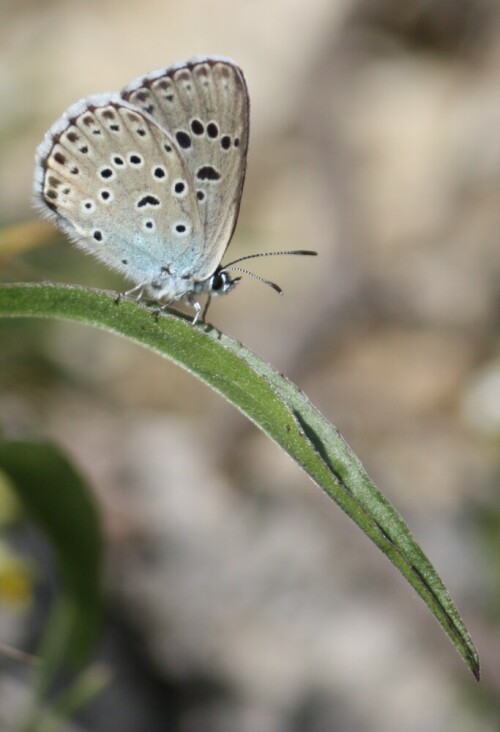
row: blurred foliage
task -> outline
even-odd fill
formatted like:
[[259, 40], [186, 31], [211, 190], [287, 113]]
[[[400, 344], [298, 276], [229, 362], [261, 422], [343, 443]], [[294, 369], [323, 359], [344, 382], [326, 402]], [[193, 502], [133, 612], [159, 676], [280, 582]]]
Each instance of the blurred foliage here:
[[[82, 706], [108, 683], [108, 674], [92, 666], [76, 676], [59, 695], [59, 701], [48, 701], [54, 681], [68, 663], [79, 666], [86, 660], [94, 645], [100, 621], [102, 596], [101, 583], [102, 541], [98, 512], [90, 492], [79, 474], [63, 453], [54, 444], [0, 440], [0, 476], [9, 476], [2, 484], [10, 519], [16, 514], [11, 507], [17, 505], [7, 491], [12, 491], [17, 498], [17, 502], [43, 532], [53, 548], [61, 573], [61, 590], [52, 607], [41, 641], [39, 653], [42, 662], [36, 667], [33, 684], [33, 700], [23, 715], [24, 719], [17, 729], [21, 732], [54, 732], [67, 716]], [[22, 559], [0, 544], [0, 601], [20, 606], [29, 603], [33, 589], [34, 563]]]
[[12, 609], [26, 609], [31, 603], [33, 599], [33, 589], [35, 577], [35, 566], [33, 562], [28, 561], [11, 550], [6, 542], [0, 541], [0, 602]]
[[73, 617], [62, 658], [80, 662], [88, 654], [96, 635], [100, 616], [101, 592], [100, 566], [102, 559], [102, 541], [98, 513], [87, 487], [67, 458], [53, 444], [3, 440], [0, 444], [0, 467], [9, 476], [17, 496], [27, 512], [44, 532], [55, 550], [61, 571], [64, 586]]
[[497, 624], [500, 620], [500, 502], [497, 494], [488, 504], [483, 503], [472, 508], [472, 519], [476, 524], [478, 531], [478, 536], [483, 547], [486, 561], [485, 572], [489, 578], [488, 587], [488, 612]]

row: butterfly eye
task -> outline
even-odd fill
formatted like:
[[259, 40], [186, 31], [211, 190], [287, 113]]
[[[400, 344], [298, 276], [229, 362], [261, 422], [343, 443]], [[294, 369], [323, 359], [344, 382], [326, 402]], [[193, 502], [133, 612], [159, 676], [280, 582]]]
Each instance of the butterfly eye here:
[[228, 276], [225, 272], [220, 272], [213, 275], [211, 282], [211, 290], [215, 292], [219, 292], [219, 291], [223, 290], [225, 284], [226, 284]]
[[225, 294], [231, 291], [236, 285], [240, 278], [232, 278], [227, 271], [225, 271], [219, 268], [212, 277], [210, 281], [210, 291], [214, 294]]

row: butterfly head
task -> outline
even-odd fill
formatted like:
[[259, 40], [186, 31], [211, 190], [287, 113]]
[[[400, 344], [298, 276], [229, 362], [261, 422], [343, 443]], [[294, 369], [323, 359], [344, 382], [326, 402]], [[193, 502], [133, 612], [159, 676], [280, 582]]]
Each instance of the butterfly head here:
[[241, 279], [241, 277], [232, 277], [227, 270], [225, 270], [223, 266], [219, 265], [214, 273], [208, 281], [209, 289], [209, 294], [216, 296], [227, 294], [236, 286]]

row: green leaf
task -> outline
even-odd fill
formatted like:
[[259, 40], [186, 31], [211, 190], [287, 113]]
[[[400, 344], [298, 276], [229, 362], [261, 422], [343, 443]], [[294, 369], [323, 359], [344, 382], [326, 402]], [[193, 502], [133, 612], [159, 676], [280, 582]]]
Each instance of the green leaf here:
[[42, 651], [45, 662], [42, 672], [45, 687], [63, 660], [69, 658], [76, 663], [81, 662], [90, 649], [98, 628], [101, 605], [101, 591], [100, 574], [102, 554], [102, 543], [98, 512], [88, 489], [79, 474], [59, 449], [48, 443], [0, 440], [0, 467], [10, 479], [17, 495], [27, 512], [44, 532], [54, 548], [60, 569], [64, 596], [56, 605]]
[[294, 459], [304, 470], [352, 519], [388, 557], [422, 598], [444, 629], [474, 675], [479, 679], [479, 663], [476, 650], [452, 600], [435, 570], [418, 545], [400, 516], [378, 490], [338, 431], [317, 411], [299, 389], [239, 343], [206, 324], [192, 325], [188, 318], [171, 310], [156, 319], [149, 309], [129, 301], [116, 302], [112, 294], [75, 287], [43, 284], [39, 285], [7, 285], [0, 288], [0, 316], [56, 317], [86, 323], [126, 337], [172, 360], [211, 386], [233, 404]]

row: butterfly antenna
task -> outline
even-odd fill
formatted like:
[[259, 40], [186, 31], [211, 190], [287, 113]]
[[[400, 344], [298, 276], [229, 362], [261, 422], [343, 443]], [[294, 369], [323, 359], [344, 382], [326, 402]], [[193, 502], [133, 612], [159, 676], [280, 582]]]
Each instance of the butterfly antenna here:
[[[318, 252], [309, 250], [290, 250], [286, 251], [272, 251], [266, 252], [256, 253], [249, 255], [244, 256], [232, 261], [225, 265], [224, 264], [224, 269], [228, 269], [233, 265], [246, 260], [255, 258], [271, 256], [293, 255], [300, 256], [316, 256]], [[270, 283], [265, 280], [262, 281], [266, 282], [272, 285], [272, 283]], [[252, 274], [251, 272], [246, 274]], [[257, 279], [260, 279], [254, 275]]]
[[[231, 267], [231, 271], [241, 272], [242, 273], [252, 277], [257, 280], [269, 286], [273, 289], [279, 294], [283, 294], [283, 290], [277, 284], [262, 277], [254, 273], [242, 268], [236, 267]], [[228, 267], [226, 265], [223, 270], [226, 271]], [[251, 258], [252, 254], [251, 256], [247, 258]], [[235, 261], [240, 261], [239, 259]]]

